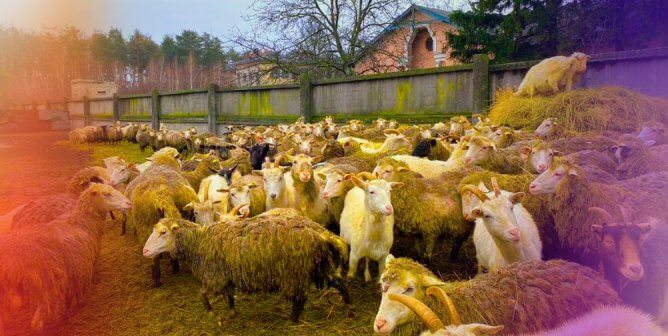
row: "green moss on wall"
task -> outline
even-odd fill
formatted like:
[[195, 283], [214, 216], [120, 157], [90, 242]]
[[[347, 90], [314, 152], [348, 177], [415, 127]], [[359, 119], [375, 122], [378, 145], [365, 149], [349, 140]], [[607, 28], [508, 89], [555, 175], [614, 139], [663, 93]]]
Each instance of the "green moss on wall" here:
[[412, 102], [412, 84], [408, 81], [401, 81], [397, 84], [396, 95], [396, 101], [395, 112], [400, 113], [404, 112], [409, 109]]

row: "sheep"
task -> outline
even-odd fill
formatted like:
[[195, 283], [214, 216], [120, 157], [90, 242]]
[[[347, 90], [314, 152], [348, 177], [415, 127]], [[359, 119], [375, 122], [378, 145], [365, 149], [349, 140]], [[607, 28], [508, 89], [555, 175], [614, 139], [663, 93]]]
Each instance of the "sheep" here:
[[488, 138], [481, 136], [472, 136], [468, 144], [468, 148], [462, 160], [468, 165], [476, 165], [485, 169], [507, 174], [522, 173], [525, 162], [517, 151], [512, 148], [505, 148], [497, 149], [496, 144]]
[[666, 127], [663, 123], [656, 121], [648, 121], [643, 124], [638, 132], [636, 136], [643, 141], [645, 145], [649, 147], [659, 145], [668, 144], [668, 132], [666, 132]]
[[445, 161], [449, 159], [451, 152], [449, 148], [440, 141], [438, 139], [429, 137], [424, 139], [420, 140], [413, 150], [412, 155], [418, 157], [425, 157], [431, 160], [436, 160]]
[[408, 141], [404, 135], [399, 133], [399, 131], [391, 129], [386, 129], [384, 133], [386, 137], [385, 141], [381, 144], [377, 143], [370, 143], [370, 142], [361, 144], [361, 152], [368, 154], [377, 154], [389, 151], [396, 151], [402, 149], [406, 149], [411, 147], [411, 143]]
[[[163, 253], [169, 253], [190, 262], [193, 273], [202, 284], [201, 293], [206, 311], [212, 313], [209, 296], [225, 293], [227, 297], [231, 316], [235, 316], [234, 305], [234, 288], [246, 293], [277, 291], [292, 302], [292, 321], [297, 322], [302, 312], [312, 282], [320, 288], [328, 285], [338, 289], [346, 304], [351, 303], [348, 293], [336, 271], [336, 266], [341, 259], [345, 260], [347, 253], [345, 242], [339, 237], [324, 229], [318, 224], [292, 210], [284, 209], [274, 209], [262, 215], [236, 222], [227, 222], [205, 227], [183, 226], [179, 220], [164, 219], [157, 223], [143, 250], [144, 257], [152, 258]], [[218, 323], [222, 324], [223, 318], [222, 314]], [[249, 239], [238, 239], [245, 236]]]
[[536, 225], [531, 215], [522, 205], [518, 203], [520, 198], [524, 196], [523, 192], [502, 195], [494, 177], [491, 182], [494, 187], [494, 196], [490, 198], [476, 187], [471, 185], [462, 187], [473, 191], [471, 192], [478, 197], [480, 202], [471, 212], [475, 220], [475, 228], [473, 234], [479, 271], [485, 269], [494, 271], [513, 262], [542, 260], [541, 254], [542, 246]]
[[[515, 334], [519, 336], [586, 336], [597, 335], [620, 336], [632, 335], [665, 336], [666, 332], [653, 321], [651, 317], [633, 308], [621, 305], [601, 306], [582, 316], [568, 320], [559, 327], [530, 334]], [[452, 324], [446, 326], [428, 306], [418, 300], [402, 294], [388, 294], [389, 299], [401, 303], [412, 310], [424, 323], [429, 329], [419, 335], [422, 336], [462, 336], [493, 335], [503, 331], [504, 325], [494, 326], [477, 323], [461, 324], [456, 308], [447, 294], [440, 287], [431, 287], [426, 290], [427, 294], [438, 299], [447, 310], [447, 316], [451, 316]]]
[[641, 139], [629, 134], [621, 135], [617, 144], [611, 148], [615, 151], [615, 157], [620, 161], [620, 165], [616, 169], [617, 176], [621, 179], [627, 179], [653, 172], [668, 171], [668, 159], [663, 155], [658, 155], [650, 150]]
[[215, 221], [215, 214], [214, 204], [211, 200], [207, 200], [203, 202], [191, 202], [185, 205], [183, 209], [187, 211], [192, 211], [194, 215], [195, 221], [198, 224], [204, 226], [212, 225]]
[[497, 148], [504, 148], [509, 146], [518, 140], [518, 135], [512, 128], [503, 126], [499, 126], [487, 136], [496, 144]]
[[246, 204], [240, 209], [240, 213], [246, 216], [255, 216], [265, 211], [266, 207], [266, 195], [264, 190], [262, 178], [255, 179], [255, 176], [247, 175], [232, 184], [231, 186], [216, 190], [219, 192], [230, 194], [228, 198], [229, 202], [228, 208], [232, 208], [241, 204]]
[[212, 155], [205, 155], [200, 158], [197, 167], [192, 171], [182, 171], [181, 174], [186, 178], [194, 190], [199, 190], [201, 182], [213, 172], [217, 172], [221, 167], [221, 162], [216, 156]]
[[544, 94], [551, 93], [556, 94], [563, 90], [567, 92], [571, 90], [573, 85], [578, 82], [586, 70], [586, 64], [590, 57], [580, 52], [575, 52], [570, 57], [562, 56], [557, 56], [545, 59], [530, 68], [514, 95], [532, 97], [537, 94]]
[[200, 202], [204, 202], [209, 200], [213, 202], [216, 210], [224, 212], [227, 211], [228, 199], [228, 194], [219, 192], [218, 190], [226, 188], [232, 184], [232, 175], [237, 166], [236, 164], [231, 167], [221, 169], [217, 172], [203, 179], [198, 190], [198, 197]]
[[354, 174], [360, 172], [354, 167], [346, 165], [337, 165], [330, 169], [325, 173], [318, 173], [321, 179], [325, 180], [325, 185], [322, 192], [322, 197], [329, 202], [329, 209], [333, 223], [329, 224], [334, 225], [339, 223], [343, 209], [346, 195], [355, 186], [349, 178]]
[[108, 126], [106, 129], [106, 138], [108, 142], [112, 144], [116, 144], [122, 140], [122, 133], [121, 128], [120, 126], [112, 125], [113, 126]]
[[564, 137], [566, 135], [564, 130], [560, 123], [558, 122], [557, 118], [551, 117], [552, 118], [547, 118], [538, 126], [534, 132], [535, 136], [536, 136], [542, 139], [555, 139]]
[[293, 181], [294, 191], [295, 208], [300, 211], [307, 217], [325, 226], [329, 221], [328, 202], [321, 197], [322, 186], [320, 184], [319, 177], [313, 173], [312, 165], [317, 162], [320, 158], [313, 158], [304, 154], [300, 154], [295, 156], [288, 156], [288, 159], [293, 162], [290, 173]]
[[100, 167], [85, 167], [77, 172], [70, 180], [67, 187], [66, 193], [51, 195], [42, 197], [30, 202], [21, 208], [12, 218], [12, 229], [16, 229], [28, 226], [40, 226], [53, 220], [75, 208], [77, 197], [92, 184], [109, 184], [109, 176], [106, 170]]
[[78, 304], [91, 284], [94, 271], [95, 262], [99, 250], [103, 224], [106, 213], [115, 210], [127, 210], [131, 205], [129, 200], [110, 186], [101, 184], [91, 184], [78, 198], [75, 208], [69, 213], [42, 225], [39, 230], [20, 229], [0, 237], [0, 248], [3, 252], [0, 256], [0, 333], [5, 334], [3, 322], [11, 312], [31, 317], [30, 328], [33, 333], [41, 333], [45, 323], [61, 319]]
[[522, 262], [512, 264], [490, 273], [479, 275], [471, 280], [446, 283], [421, 264], [406, 258], [395, 258], [390, 254], [380, 281], [383, 294], [373, 328], [378, 333], [398, 335], [417, 335], [422, 329], [421, 322], [403, 305], [388, 298], [388, 294], [403, 294], [424, 302], [434, 311], [441, 312], [444, 308], [426, 296], [426, 289], [433, 286], [441, 287], [452, 300], [462, 323], [483, 323], [491, 325], [504, 325], [508, 333], [532, 332], [551, 328], [603, 305], [613, 305], [621, 303], [618, 295], [595, 271], [577, 264], [559, 260]]
[[393, 214], [394, 210], [390, 198], [390, 190], [403, 186], [402, 182], [387, 182], [381, 179], [365, 182], [352, 175], [351, 180], [356, 187], [349, 191], [345, 197], [344, 206], [340, 218], [340, 234], [344, 241], [350, 245], [348, 278], [354, 278], [360, 258], [366, 258], [366, 264], [364, 273], [365, 283], [372, 279], [369, 271], [369, 260], [379, 262], [379, 274], [383, 271], [386, 256], [390, 253], [393, 241], [393, 225], [394, 219]]
[[267, 157], [271, 154], [272, 148], [273, 146], [267, 143], [263, 143], [261, 144], [254, 144], [250, 149], [250, 157], [251, 165], [254, 170], [260, 170], [265, 159]]
[[447, 161], [429, 160], [428, 159], [415, 157], [411, 155], [394, 155], [389, 157], [390, 159], [404, 163], [410, 170], [415, 172], [426, 178], [437, 178], [446, 173], [463, 169], [465, 166], [463, 159], [467, 142], [465, 141], [461, 141], [452, 152]]
[[127, 141], [136, 143], [136, 135], [138, 131], [139, 127], [139, 126], [133, 123], [129, 123], [129, 124], [121, 129], [123, 136]]
[[450, 254], [450, 259], [456, 259], [462, 244], [468, 238], [473, 228], [464, 220], [461, 209], [461, 199], [456, 189], [456, 184], [447, 179], [440, 181], [418, 178], [418, 174], [409, 170], [406, 165], [390, 158], [386, 158], [379, 161], [373, 173], [378, 177], [390, 182], [403, 182], [404, 186], [391, 194], [392, 204], [395, 209], [395, 226], [401, 232], [417, 236], [416, 246], [424, 258], [431, 258], [435, 244], [440, 237], [446, 234], [454, 239]]
[[68, 134], [68, 138], [71, 144], [82, 144], [87, 142], [86, 135], [83, 129], [75, 129], [71, 130]]
[[144, 152], [146, 147], [149, 147], [151, 144], [151, 138], [149, 133], [150, 131], [149, 127], [146, 125], [142, 124], [137, 131], [136, 136], [136, 142], [139, 143], [141, 153], [142, 152]]
[[610, 185], [588, 181], [581, 168], [566, 160], [559, 158], [554, 161], [552, 167], [540, 175], [530, 184], [529, 192], [534, 195], [550, 195], [547, 199], [547, 204], [555, 221], [555, 227], [566, 258], [594, 267], [597, 259], [594, 252], [595, 238], [588, 226], [596, 221], [595, 215], [588, 213], [587, 209], [591, 207], [599, 207], [611, 211], [618, 205], [623, 205], [635, 209], [639, 215], [654, 216], [661, 219], [668, 219], [668, 213], [662, 210], [665, 205], [665, 200], [668, 196], [668, 172], [654, 173], [637, 178]]
[[344, 149], [341, 143], [334, 139], [329, 139], [325, 144], [322, 149], [321, 153], [325, 161], [334, 158], [340, 157], [344, 157], [345, 155]]
[[456, 116], [451, 118], [450, 123], [449, 135], [454, 136], [461, 136], [465, 135], [465, 131], [470, 129], [471, 125], [469, 121], [466, 117], [462, 116]]
[[124, 192], [128, 184], [137, 177], [138, 177], [140, 173], [135, 163], [131, 163], [121, 166], [117, 166], [112, 170], [109, 184], [115, 187], [118, 191]]
[[597, 240], [597, 248], [600, 255], [599, 270], [619, 292], [623, 300], [628, 303], [656, 316], [659, 323], [668, 327], [668, 285], [665, 280], [668, 276], [668, 255], [665, 251], [665, 245], [668, 240], [668, 230], [664, 224], [652, 217], [646, 220], [634, 220], [629, 209], [621, 207], [622, 220], [616, 220], [609, 212], [601, 208], [593, 207], [588, 210], [598, 215], [601, 224], [592, 224], [591, 228]]

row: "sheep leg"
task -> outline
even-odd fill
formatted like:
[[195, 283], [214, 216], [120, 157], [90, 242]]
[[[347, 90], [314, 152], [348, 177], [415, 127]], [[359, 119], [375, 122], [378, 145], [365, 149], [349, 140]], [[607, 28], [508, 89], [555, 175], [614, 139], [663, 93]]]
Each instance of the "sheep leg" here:
[[230, 317], [232, 317], [236, 316], [235, 304], [234, 293], [234, 284], [230, 283], [225, 288], [225, 293], [228, 299], [228, 306], [230, 313]]
[[548, 84], [552, 90], [554, 94], [560, 93], [559, 92], [559, 80], [553, 76], [547, 78], [549, 79], [547, 80]]
[[180, 265], [178, 259], [174, 258], [173, 259], [170, 255], [169, 257], [169, 259], [172, 269], [172, 274], [176, 274], [178, 273], [180, 269]]
[[335, 277], [329, 281], [330, 285], [331, 286], [338, 290], [345, 304], [351, 304], [351, 301], [349, 293], [347, 289], [340, 278], [339, 277]]
[[207, 290], [205, 288], [201, 288], [200, 291], [201, 296], [204, 307], [207, 312], [208, 313], [213, 316], [213, 309], [211, 304], [208, 298], [207, 294]]
[[32, 331], [36, 333], [41, 333], [42, 332], [44, 327], [44, 323], [41, 310], [41, 307], [38, 307], [33, 314], [33, 315], [30, 326], [31, 330]]
[[306, 298], [304, 294], [300, 293], [297, 293], [292, 299], [292, 308], [291, 319], [293, 323], [297, 323], [299, 322], [299, 318], [301, 314], [302, 313], [306, 302]]
[[365, 270], [364, 272], [365, 282], [370, 282], [371, 280], [371, 276], [369, 268], [370, 258], [366, 257], [368, 258], [365, 258]]
[[572, 74], [571, 76], [567, 75], [566, 77], [566, 81], [565, 90], [567, 92], [572, 90], [573, 78]]
[[383, 255], [378, 262], [378, 272], [380, 278], [380, 276], [384, 272], [385, 266], [385, 260], [387, 256], [388, 255]]
[[455, 237], [455, 240], [450, 253], [450, 259], [453, 261], [457, 259], [461, 248], [462, 246], [467, 240], [471, 234], [475, 226], [471, 225], [470, 225], [462, 235]]
[[351, 253], [349, 259], [349, 268], [347, 276], [349, 278], [354, 278], [357, 270], [358, 265], [360, 258], [356, 253]]
[[121, 223], [121, 235], [125, 235], [126, 231], [127, 215], [124, 211], [122, 214]]
[[117, 219], [115, 217], [113, 211], [109, 211], [110, 218], [114, 221]]
[[156, 288], [160, 287], [162, 284], [160, 278], [161, 278], [160, 263], [161, 256], [159, 255], [153, 259], [153, 262], [151, 268], [152, 273], [153, 287]]

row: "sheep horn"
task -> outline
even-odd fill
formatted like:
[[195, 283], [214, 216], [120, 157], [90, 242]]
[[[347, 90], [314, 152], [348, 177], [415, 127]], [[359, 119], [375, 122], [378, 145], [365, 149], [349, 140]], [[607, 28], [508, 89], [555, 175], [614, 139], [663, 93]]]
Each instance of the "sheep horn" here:
[[281, 159], [282, 161], [283, 156], [284, 155], [280, 154], [276, 156], [273, 165], [274, 165], [273, 168], [278, 168], [280, 165]]
[[624, 221], [624, 223], [630, 223], [631, 221], [631, 217], [627, 208], [621, 205], [618, 205], [618, 207], [622, 215], [622, 217]]
[[495, 196], [498, 197], [501, 195], [501, 190], [499, 187], [498, 182], [495, 176], [491, 178], [491, 183], [494, 190]]
[[357, 176], [357, 177], [364, 180], [372, 180], [376, 179], [376, 176], [369, 172], [361, 172], [355, 175]]
[[423, 303], [416, 299], [402, 294], [396, 294], [392, 293], [387, 295], [390, 300], [399, 302], [403, 304], [410, 309], [417, 315], [420, 317], [431, 333], [435, 333], [435, 332], [444, 328], [444, 324], [434, 312], [427, 306]]
[[482, 203], [490, 198], [482, 191], [477, 187], [473, 185], [466, 185], [461, 188], [460, 193], [461, 195], [465, 192], [469, 192], [473, 193]]
[[605, 223], [610, 223], [614, 222], [613, 216], [606, 210], [602, 208], [598, 207], [591, 207], [587, 209], [589, 212], [597, 214], [603, 217]]
[[242, 207], [243, 207], [249, 204], [247, 203], [242, 203], [244, 204], [239, 204], [232, 208], [232, 209], [227, 213], [231, 215], [236, 215]]
[[446, 307], [450, 317], [452, 325], [456, 326], [462, 324], [461, 318], [454, 304], [448, 295], [444, 292], [442, 288], [436, 286], [432, 286], [426, 289], [426, 293], [431, 296], [436, 298]]

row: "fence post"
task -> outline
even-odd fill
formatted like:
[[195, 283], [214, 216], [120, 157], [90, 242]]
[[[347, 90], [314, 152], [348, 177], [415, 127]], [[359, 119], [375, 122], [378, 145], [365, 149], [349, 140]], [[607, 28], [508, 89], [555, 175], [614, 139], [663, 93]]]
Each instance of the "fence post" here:
[[119, 101], [119, 97], [117, 93], [114, 93], [112, 99], [112, 119], [114, 123], [120, 120], [120, 109], [119, 111], [120, 106]]
[[218, 86], [214, 83], [209, 85], [207, 93], [207, 98], [208, 120], [208, 131], [217, 135], [218, 134], [217, 129], [217, 92]]
[[472, 57], [473, 65], [473, 113], [484, 113], [488, 107], [490, 98], [489, 91], [489, 56], [482, 54], [477, 54]]
[[310, 77], [308, 74], [305, 73], [300, 76], [300, 112], [301, 116], [305, 118], [305, 122], [310, 122], [313, 114], [312, 91], [312, 85]]
[[161, 108], [160, 103], [160, 97], [159, 93], [157, 89], [153, 89], [155, 90], [152, 90], [152, 105], [151, 116], [152, 128], [155, 130], [159, 130], [160, 126], [160, 112]]
[[90, 120], [90, 101], [88, 97], [84, 95], [83, 100], [83, 106], [84, 122], [84, 126], [90, 126], [91, 121]]

